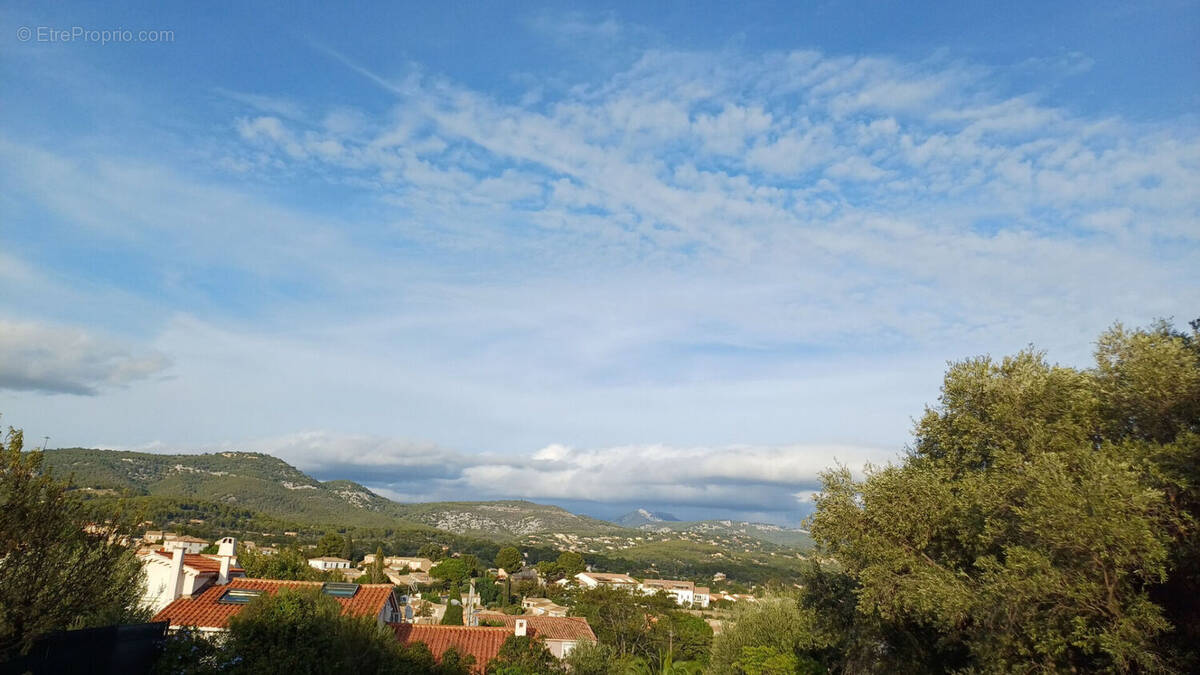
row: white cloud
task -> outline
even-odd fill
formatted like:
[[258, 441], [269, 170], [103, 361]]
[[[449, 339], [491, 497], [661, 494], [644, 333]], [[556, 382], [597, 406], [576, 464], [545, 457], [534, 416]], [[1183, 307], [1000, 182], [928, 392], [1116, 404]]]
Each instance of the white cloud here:
[[887, 461], [895, 453], [864, 446], [824, 446], [812, 445], [766, 446], [681, 447], [658, 444], [579, 449], [555, 443], [533, 452], [504, 455], [459, 453], [430, 443], [360, 435], [306, 432], [222, 446], [268, 452], [326, 479], [351, 478], [390, 495], [409, 500], [515, 497], [544, 500], [579, 500], [603, 503], [648, 503], [745, 511], [792, 512], [819, 486], [819, 474], [838, 461], [859, 473], [867, 462]]
[[148, 350], [139, 350], [110, 338], [99, 336], [80, 328], [26, 321], [0, 320], [0, 389], [83, 395], [95, 395], [105, 388], [123, 386], [161, 374], [170, 364], [168, 357]]

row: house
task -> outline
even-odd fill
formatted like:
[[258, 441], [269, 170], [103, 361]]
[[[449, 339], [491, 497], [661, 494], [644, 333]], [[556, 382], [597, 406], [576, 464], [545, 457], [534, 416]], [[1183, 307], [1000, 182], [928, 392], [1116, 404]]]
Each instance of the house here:
[[162, 542], [164, 534], [163, 531], [153, 530], [147, 530], [142, 537], [142, 542], [150, 544], [156, 544]]
[[688, 607], [694, 605], [698, 605], [705, 608], [709, 606], [711, 598], [708, 587], [700, 587], [701, 593], [697, 596], [697, 588], [693, 582], [677, 580], [646, 579], [639, 585], [642, 592], [648, 595], [660, 592], [665, 592], [674, 597], [678, 605]]
[[711, 601], [711, 595], [709, 587], [704, 587], [696, 586], [694, 589], [693, 598], [693, 602], [701, 608], [709, 608]]
[[543, 640], [548, 649], [559, 659], [565, 658], [581, 642], [597, 642], [596, 637], [586, 619], [582, 617], [524, 616], [517, 616], [494, 612], [485, 611], [476, 613], [480, 621], [497, 622], [504, 622], [505, 628], [517, 635], [527, 634], [535, 638]]
[[401, 574], [389, 568], [385, 570], [385, 574], [393, 584], [400, 586], [419, 586], [432, 584], [435, 580], [429, 574], [422, 572], [413, 572], [406, 574]]
[[638, 588], [638, 582], [631, 577], [625, 574], [616, 574], [592, 572], [582, 572], [575, 575], [576, 581], [587, 588], [594, 588], [598, 586], [606, 586], [631, 590]]
[[333, 570], [343, 570], [352, 567], [352, 561], [338, 557], [323, 556], [315, 558], [308, 559], [308, 564], [313, 568], [324, 571]]
[[543, 580], [536, 568], [530, 567], [526, 567], [518, 571], [510, 574], [507, 577], [513, 585], [521, 582], [530, 582], [537, 586], [543, 585]]
[[[431, 559], [418, 557], [396, 556], [384, 556], [384, 566], [398, 570], [406, 567], [412, 571], [428, 572], [432, 568], [434, 564]], [[363, 565], [369, 565], [375, 562], [375, 554], [366, 554], [362, 562]]]
[[540, 616], [563, 617], [567, 616], [568, 608], [557, 604], [547, 598], [531, 598], [522, 599], [522, 606], [526, 614], [534, 616]]
[[213, 585], [226, 585], [233, 578], [244, 576], [244, 570], [237, 566], [236, 553], [236, 540], [230, 536], [218, 541], [218, 553], [214, 555], [203, 555], [184, 552], [183, 548], [153, 550], [138, 554], [146, 576], [146, 582], [141, 605], [156, 613], [181, 596], [192, 596]]
[[181, 550], [188, 554], [197, 554], [209, 545], [208, 541], [194, 537], [183, 535], [166, 534], [163, 538], [162, 547], [167, 550]]
[[338, 601], [345, 614], [374, 617], [381, 625], [401, 621], [403, 616], [390, 584], [357, 584], [241, 578], [232, 578], [228, 584], [210, 586], [198, 595], [181, 597], [172, 602], [154, 616], [154, 622], [167, 622], [171, 631], [191, 625], [203, 632], [220, 632], [226, 630], [229, 619], [239, 613], [244, 606], [259, 595], [276, 593], [283, 589], [318, 588]]
[[393, 626], [398, 640], [405, 644], [424, 642], [438, 659], [449, 647], [455, 647], [460, 653], [469, 654], [475, 658], [474, 673], [484, 673], [488, 663], [497, 656], [504, 642], [511, 636], [529, 636], [543, 640], [549, 650], [559, 658], [565, 658], [581, 641], [596, 642], [596, 637], [584, 618], [520, 617], [482, 611], [479, 618], [491, 621], [505, 622], [505, 626], [453, 626], [410, 624], [397, 624]]

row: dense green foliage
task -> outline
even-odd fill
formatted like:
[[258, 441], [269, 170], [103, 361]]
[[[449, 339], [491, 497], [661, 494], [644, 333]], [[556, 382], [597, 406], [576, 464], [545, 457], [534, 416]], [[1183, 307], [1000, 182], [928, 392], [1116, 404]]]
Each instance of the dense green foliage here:
[[842, 468], [826, 473], [811, 532], [832, 565], [809, 567], [799, 604], [769, 602], [742, 613], [715, 645], [713, 659], [719, 670], [751, 672], [773, 663], [848, 672], [1159, 672], [1195, 672], [1200, 645], [1197, 522], [1200, 499], [1200, 336], [1159, 324], [1141, 331], [1114, 328], [1098, 340], [1096, 367], [1086, 370], [1054, 366], [1032, 349], [999, 361], [979, 357], [950, 366], [940, 400], [917, 424], [915, 442], [899, 465], [871, 469], [861, 481]]
[[601, 644], [610, 647], [617, 658], [635, 657], [656, 666], [668, 659], [674, 661], [706, 661], [714, 633], [704, 620], [679, 609], [673, 598], [665, 594], [646, 595], [602, 586], [580, 591], [572, 599], [571, 615], [586, 617]]
[[316, 581], [344, 581], [344, 575], [338, 570], [321, 571], [308, 564], [308, 555], [294, 547], [283, 548], [273, 555], [266, 555], [241, 546], [238, 556], [238, 562], [244, 569], [248, 577], [270, 579]]
[[133, 551], [120, 543], [120, 538], [129, 532], [128, 523], [118, 520], [108, 524], [91, 524], [79, 500], [69, 491], [70, 484], [42, 469], [42, 452], [22, 453], [23, 433], [10, 428], [0, 444], [0, 661], [30, 646], [36, 637], [51, 631], [97, 626], [149, 618], [138, 607], [144, 576]]
[[487, 675], [550, 675], [563, 672], [562, 666], [542, 642], [530, 636], [509, 636], [501, 647], [498, 655], [487, 666]]

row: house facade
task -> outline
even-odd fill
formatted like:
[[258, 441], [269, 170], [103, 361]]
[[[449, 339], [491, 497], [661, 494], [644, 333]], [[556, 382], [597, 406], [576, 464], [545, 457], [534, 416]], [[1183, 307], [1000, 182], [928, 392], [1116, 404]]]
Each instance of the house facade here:
[[236, 540], [230, 536], [218, 541], [218, 554], [212, 555], [186, 553], [184, 548], [150, 550], [139, 554], [146, 577], [146, 584], [143, 592], [142, 605], [157, 613], [179, 597], [197, 595], [209, 586], [228, 584], [230, 580], [244, 575], [244, 570], [237, 566], [236, 551]]
[[697, 606], [706, 608], [710, 605], [711, 597], [708, 587], [696, 587], [694, 582], [678, 580], [650, 579], [644, 579], [639, 586], [640, 590], [648, 596], [660, 592], [664, 592], [672, 596], [678, 605], [686, 607]]
[[323, 557], [308, 559], [308, 564], [313, 568], [324, 571], [333, 570], [343, 570], [351, 568], [353, 564], [352, 561], [338, 557], [323, 556]]

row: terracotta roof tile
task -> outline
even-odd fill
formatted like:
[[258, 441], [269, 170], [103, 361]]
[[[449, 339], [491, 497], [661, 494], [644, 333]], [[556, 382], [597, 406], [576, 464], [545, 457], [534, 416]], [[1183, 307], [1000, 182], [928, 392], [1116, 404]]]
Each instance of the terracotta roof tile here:
[[557, 617], [524, 615], [518, 616], [505, 614], [498, 612], [480, 612], [476, 615], [482, 620], [495, 621], [502, 621], [509, 632], [514, 629], [516, 620], [523, 619], [527, 621], [528, 631], [529, 636], [550, 640], [571, 640], [596, 642], [596, 637], [586, 619], [582, 617]]
[[[217, 602], [230, 588], [260, 590], [272, 594], [281, 589], [320, 588], [323, 582], [289, 581], [242, 578], [231, 579], [228, 585], [212, 585], [196, 597], [180, 597], [154, 616], [153, 621], [167, 621], [171, 627], [184, 626], [195, 626], [203, 628], [226, 628], [229, 618], [240, 612], [245, 605], [239, 604], [224, 604]], [[334, 597], [343, 607], [345, 613], [363, 616], [376, 616], [380, 614], [391, 596], [393, 588], [390, 584], [363, 584], [352, 598]]]
[[[209, 573], [218, 574], [220, 569], [220, 557], [201, 554], [184, 554], [183, 561], [184, 565], [193, 569], [200, 573]], [[160, 549], [153, 552], [153, 554], [170, 560], [174, 552], [164, 549]], [[243, 569], [235, 566], [231, 566], [230, 573], [244, 573]]]
[[425, 643], [438, 660], [449, 647], [454, 647], [463, 654], [469, 654], [475, 658], [474, 672], [483, 673], [488, 663], [498, 655], [503, 644], [513, 633], [509, 629], [501, 627], [481, 627], [399, 624], [393, 624], [397, 638], [403, 644], [418, 642]]

